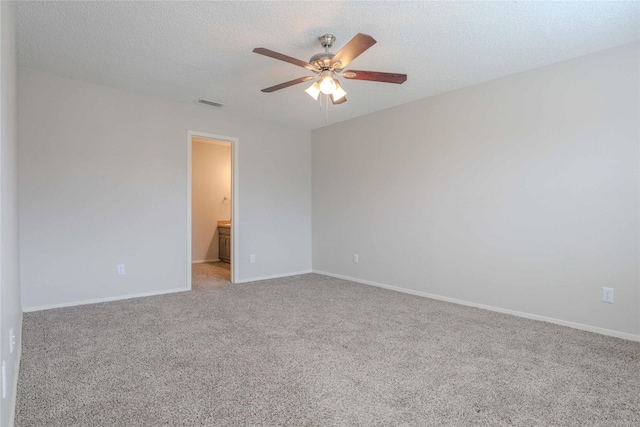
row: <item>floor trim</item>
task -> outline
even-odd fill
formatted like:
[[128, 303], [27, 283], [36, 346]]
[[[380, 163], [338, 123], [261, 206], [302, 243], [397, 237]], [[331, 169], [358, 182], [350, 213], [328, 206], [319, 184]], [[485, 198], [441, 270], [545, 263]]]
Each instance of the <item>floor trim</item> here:
[[24, 310], [20, 314], [20, 334], [19, 341], [15, 344], [17, 344], [17, 350], [14, 371], [14, 377], [12, 382], [13, 392], [12, 400], [11, 405], [11, 413], [9, 419], [9, 426], [14, 426], [15, 422], [16, 409], [18, 389], [18, 384], [20, 369], [22, 350], [22, 332], [23, 318]]
[[218, 259], [206, 259], [204, 260], [196, 260], [192, 261], [192, 264], [211, 263], [209, 262], [219, 262], [222, 260]]
[[189, 291], [185, 288], [176, 288], [168, 290], [157, 291], [119, 296], [94, 299], [47, 305], [30, 307], [23, 307], [23, 312], [32, 312], [67, 307], [91, 304], [114, 301], [141, 297], [152, 296]]
[[375, 282], [313, 269], [314, 273], [346, 280], [391, 290], [414, 295], [433, 299], [487, 310], [545, 322], [573, 328], [632, 341], [640, 342], [640, 335], [602, 328], [538, 315], [486, 305], [437, 295], [423, 292]]

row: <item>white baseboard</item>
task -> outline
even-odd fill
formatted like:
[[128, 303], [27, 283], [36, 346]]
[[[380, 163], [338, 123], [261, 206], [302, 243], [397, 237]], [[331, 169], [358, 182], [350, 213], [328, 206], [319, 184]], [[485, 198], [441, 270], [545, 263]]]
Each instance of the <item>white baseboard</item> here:
[[602, 328], [548, 317], [512, 310], [456, 299], [394, 286], [379, 283], [347, 276], [317, 270], [313, 270], [314, 273], [377, 287], [428, 298], [487, 310], [545, 322], [609, 336], [640, 342], [640, 335]]
[[308, 274], [314, 272], [311, 270], [304, 270], [306, 271], [295, 272], [283, 274], [267, 276], [258, 277], [239, 280], [235, 282], [233, 282], [237, 284], [246, 283], [264, 280], [274, 279], [278, 278], [289, 277], [299, 275]]
[[192, 264], [208, 263], [211, 262], [219, 262], [222, 260], [218, 259], [206, 259], [204, 260], [196, 260], [192, 261]]
[[20, 336], [16, 343], [16, 357], [14, 373], [14, 377], [11, 385], [13, 393], [12, 397], [10, 418], [9, 422], [9, 426], [14, 426], [15, 422], [16, 405], [17, 401], [18, 383], [20, 367], [22, 348], [22, 335], [23, 315], [23, 311], [20, 314]]
[[29, 307], [23, 307], [23, 312], [32, 312], [66, 307], [98, 303], [121, 300], [142, 297], [189, 291], [189, 289], [185, 288], [175, 288], [170, 290], [157, 291], [119, 296], [94, 299], [62, 303], [48, 305]]

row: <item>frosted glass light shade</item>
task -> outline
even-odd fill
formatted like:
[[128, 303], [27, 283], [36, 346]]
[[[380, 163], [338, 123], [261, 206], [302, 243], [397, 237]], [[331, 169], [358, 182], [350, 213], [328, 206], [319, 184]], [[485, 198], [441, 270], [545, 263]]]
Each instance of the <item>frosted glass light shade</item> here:
[[314, 82], [310, 87], [305, 90], [308, 94], [316, 100], [317, 100], [320, 92], [321, 91], [320, 86], [318, 82]]
[[336, 87], [332, 94], [333, 96], [333, 100], [334, 102], [337, 101], [342, 98], [347, 94], [347, 92], [343, 90], [339, 83], [336, 82]]

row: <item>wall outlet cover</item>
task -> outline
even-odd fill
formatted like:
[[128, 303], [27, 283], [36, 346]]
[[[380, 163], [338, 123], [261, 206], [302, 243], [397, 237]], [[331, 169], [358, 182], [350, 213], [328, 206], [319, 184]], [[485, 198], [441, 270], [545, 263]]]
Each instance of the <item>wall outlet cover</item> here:
[[602, 302], [609, 303], [613, 304], [614, 300], [614, 292], [613, 288], [606, 287], [602, 287]]

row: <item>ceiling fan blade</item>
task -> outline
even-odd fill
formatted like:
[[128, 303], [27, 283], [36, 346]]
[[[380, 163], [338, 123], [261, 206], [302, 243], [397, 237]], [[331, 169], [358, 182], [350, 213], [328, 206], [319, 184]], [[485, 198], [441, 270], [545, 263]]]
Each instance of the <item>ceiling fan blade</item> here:
[[274, 51], [264, 48], [254, 48], [253, 52], [286, 62], [308, 69], [313, 71], [317, 71], [315, 67], [310, 64], [306, 62]]
[[334, 95], [330, 95], [331, 101], [333, 105], [338, 105], [343, 103], [347, 101], [346, 96], [344, 96], [336, 101], [334, 101], [333, 96]]
[[390, 73], [369, 71], [349, 70], [343, 73], [343, 77], [347, 79], [356, 80], [366, 80], [380, 82], [390, 83], [401, 84], [407, 80], [407, 74]]
[[305, 76], [307, 77], [303, 77], [286, 82], [270, 87], [260, 90], [263, 92], [272, 92], [291, 86], [316, 78], [316, 76]]
[[349, 63], [357, 57], [376, 43], [376, 40], [369, 35], [358, 33], [332, 58], [330, 63], [332, 66], [339, 61], [341, 65], [335, 68], [341, 69], [345, 68]]

